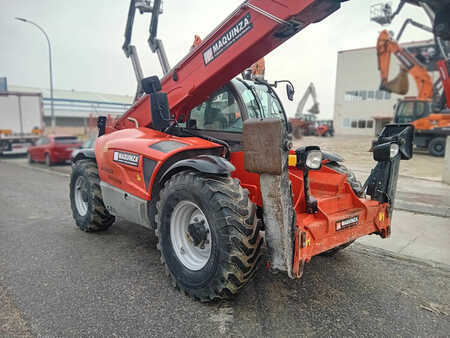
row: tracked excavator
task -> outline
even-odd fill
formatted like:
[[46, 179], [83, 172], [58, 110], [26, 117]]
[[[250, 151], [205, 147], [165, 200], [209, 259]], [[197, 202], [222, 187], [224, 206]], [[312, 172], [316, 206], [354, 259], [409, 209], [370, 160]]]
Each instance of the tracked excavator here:
[[[73, 216], [78, 227], [85, 232], [106, 231], [119, 217], [155, 230], [162, 262], [174, 285], [195, 299], [207, 301], [232, 297], [253, 278], [262, 256], [271, 270], [285, 272], [290, 278], [300, 278], [307, 262], [317, 255], [333, 255], [360, 237], [373, 234], [386, 238], [390, 236], [397, 180], [400, 162], [411, 158], [414, 128], [410, 125], [397, 124], [387, 125], [373, 146], [373, 157], [377, 163], [364, 185], [359, 184], [352, 172], [344, 167], [340, 156], [328, 153], [315, 146], [293, 149], [288, 134], [287, 118], [282, 105], [271, 86], [237, 78], [239, 74], [310, 24], [320, 22], [342, 6], [339, 0], [249, 0], [242, 3], [197, 46], [173, 67], [169, 67], [161, 44], [155, 36], [161, 1], [137, 1], [131, 0], [124, 51], [132, 60], [138, 81], [137, 102], [115, 124], [106, 128], [104, 117], [98, 120], [99, 136], [93, 150], [83, 150], [74, 160], [70, 182], [70, 197]], [[161, 80], [156, 76], [142, 78], [135, 53], [129, 44], [134, 13], [138, 10], [151, 13], [150, 46], [160, 57], [164, 75]], [[260, 255], [264, 243], [266, 255]], [[293, 89], [287, 84], [288, 95]]]
[[[431, 77], [425, 66], [421, 64], [418, 60], [405, 49], [401, 47], [388, 31], [384, 30], [379, 35], [377, 45], [378, 67], [380, 71], [381, 79], [380, 89], [400, 95], [408, 94], [409, 84], [408, 73], [414, 78], [418, 93], [417, 97], [406, 97], [400, 100], [395, 106], [394, 121], [398, 123], [410, 123], [414, 125], [416, 134], [414, 143], [419, 148], [426, 149], [434, 156], [444, 156], [445, 150], [446, 137], [450, 134], [450, 112], [447, 98], [450, 94], [450, 82], [445, 60], [440, 60], [437, 64], [440, 74], [440, 80], [434, 85]], [[392, 53], [399, 61], [401, 66], [400, 73], [392, 81], [388, 80]], [[437, 89], [439, 84], [443, 89], [442, 96]], [[399, 35], [403, 32], [403, 27]]]

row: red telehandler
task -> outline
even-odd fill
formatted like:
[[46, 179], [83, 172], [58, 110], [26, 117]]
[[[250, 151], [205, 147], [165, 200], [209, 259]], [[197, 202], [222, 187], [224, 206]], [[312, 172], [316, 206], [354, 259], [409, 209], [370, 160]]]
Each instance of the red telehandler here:
[[[98, 119], [99, 135], [94, 150], [83, 150], [74, 160], [70, 184], [70, 197], [74, 219], [81, 230], [89, 232], [107, 230], [118, 217], [155, 229], [162, 261], [175, 286], [196, 299], [207, 301], [232, 297], [253, 277], [261, 257], [261, 248], [264, 240], [271, 269], [284, 271], [292, 278], [300, 278], [305, 264], [318, 254], [332, 255], [361, 236], [377, 234], [384, 238], [389, 237], [400, 160], [412, 158], [413, 127], [406, 125], [388, 125], [374, 144], [373, 156], [378, 163], [364, 186], [358, 185], [351, 173], [342, 166], [341, 157], [321, 151], [319, 147], [309, 146], [292, 150], [285, 111], [271, 86], [234, 78], [243, 71], [311, 23], [319, 22], [340, 8], [340, 0], [250, 0], [243, 3], [179, 63], [170, 69], [160, 41], [156, 39], [156, 27], [161, 4], [159, 0], [153, 2], [132, 0], [124, 49], [131, 58], [138, 78], [141, 74], [135, 51], [129, 44], [135, 8], [152, 13], [149, 44], [159, 55], [165, 74], [161, 81], [155, 76], [143, 79], [138, 86], [137, 102], [111, 128], [105, 128], [105, 118]], [[291, 97], [293, 88], [287, 85]]]

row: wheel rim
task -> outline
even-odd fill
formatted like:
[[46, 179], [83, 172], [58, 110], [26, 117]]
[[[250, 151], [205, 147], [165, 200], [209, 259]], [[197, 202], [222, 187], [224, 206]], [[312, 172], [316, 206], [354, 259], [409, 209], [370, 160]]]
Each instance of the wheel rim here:
[[444, 148], [443, 144], [437, 143], [437, 145], [436, 143], [434, 147], [435, 151], [435, 152], [439, 153], [443, 152], [443, 148]]
[[[210, 228], [206, 217], [200, 208], [195, 203], [188, 201], [180, 201], [175, 207], [171, 216], [170, 223], [170, 236], [174, 252], [181, 263], [190, 270], [197, 271], [201, 270], [207, 263], [211, 255], [211, 237]], [[198, 243], [199, 238], [193, 236], [192, 225], [198, 226], [202, 232], [201, 243]]]
[[79, 176], [76, 181], [75, 184], [75, 188], [74, 197], [77, 210], [80, 215], [80, 216], [84, 216], [87, 214], [88, 208], [87, 187], [87, 183], [86, 179], [82, 176]]

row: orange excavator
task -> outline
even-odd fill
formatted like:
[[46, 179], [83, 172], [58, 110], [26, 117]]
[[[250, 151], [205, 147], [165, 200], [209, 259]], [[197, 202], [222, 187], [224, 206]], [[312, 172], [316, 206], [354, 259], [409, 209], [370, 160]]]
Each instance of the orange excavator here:
[[[444, 156], [445, 148], [446, 136], [450, 135], [450, 112], [447, 98], [450, 94], [450, 85], [447, 70], [444, 63], [444, 68], [440, 62], [438, 62], [438, 67], [441, 73], [441, 79], [443, 91], [441, 103], [437, 106], [433, 104], [434, 92], [434, 88], [432, 79], [426, 68], [412, 55], [405, 49], [401, 47], [395, 39], [390, 35], [388, 31], [384, 30], [379, 34], [377, 45], [378, 65], [381, 77], [381, 82], [380, 89], [393, 93], [401, 95], [407, 94], [409, 90], [409, 83], [408, 74], [412, 75], [415, 81], [417, 88], [419, 94], [415, 97], [406, 97], [398, 102], [395, 108], [394, 122], [399, 123], [410, 123], [414, 125], [416, 129], [415, 142], [416, 147], [426, 149], [434, 156]], [[392, 80], [388, 81], [391, 57], [393, 53], [400, 62], [401, 66], [400, 73]]]

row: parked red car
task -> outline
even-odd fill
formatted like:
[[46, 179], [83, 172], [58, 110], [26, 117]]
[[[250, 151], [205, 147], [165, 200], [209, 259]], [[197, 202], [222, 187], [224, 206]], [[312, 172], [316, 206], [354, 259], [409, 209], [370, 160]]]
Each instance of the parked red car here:
[[42, 137], [37, 141], [35, 145], [28, 148], [28, 159], [30, 163], [35, 162], [45, 162], [49, 166], [55, 163], [70, 161], [71, 154], [74, 149], [79, 148], [82, 144], [76, 137], [72, 136], [59, 136], [51, 135]]

